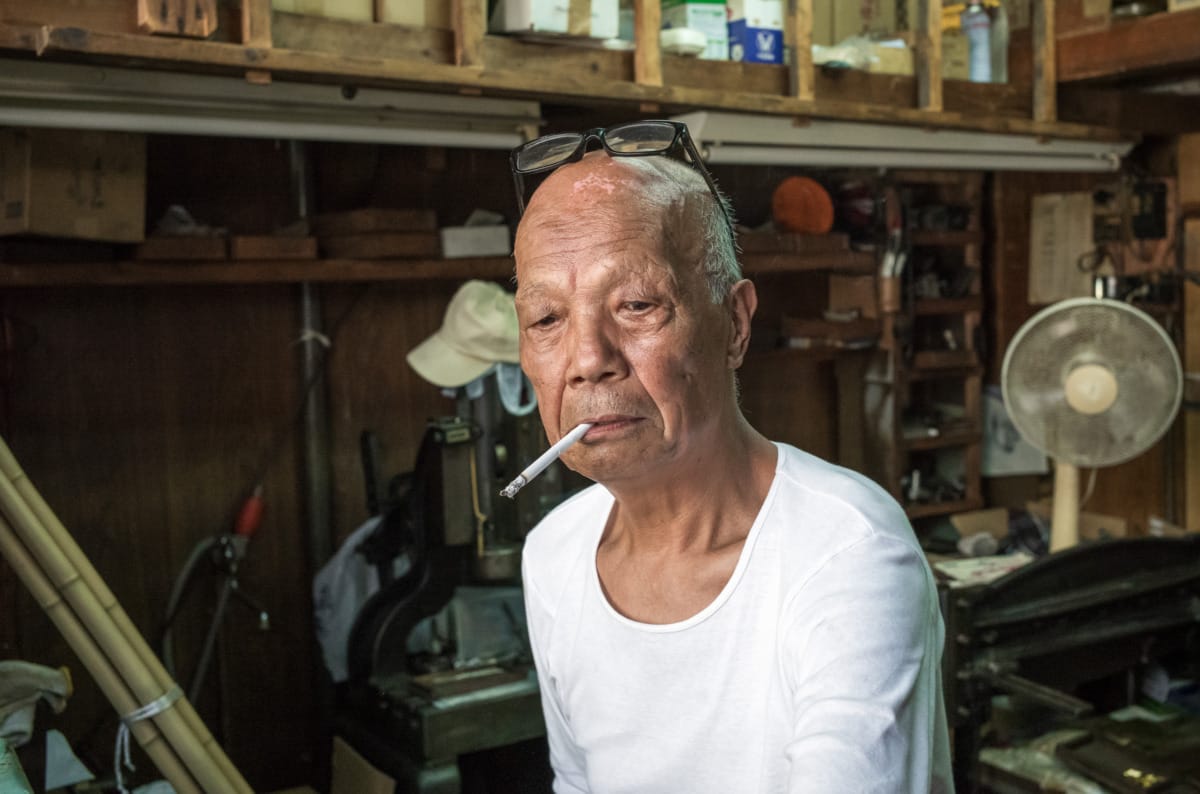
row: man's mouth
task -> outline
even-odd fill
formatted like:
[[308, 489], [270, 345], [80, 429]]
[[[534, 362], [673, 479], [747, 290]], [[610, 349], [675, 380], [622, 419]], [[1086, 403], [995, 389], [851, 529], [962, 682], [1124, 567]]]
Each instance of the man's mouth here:
[[584, 437], [583, 441], [596, 440], [623, 431], [642, 421], [641, 417], [629, 415], [620, 415], [610, 414], [597, 417], [589, 418], [582, 421], [592, 424], [591, 428]]

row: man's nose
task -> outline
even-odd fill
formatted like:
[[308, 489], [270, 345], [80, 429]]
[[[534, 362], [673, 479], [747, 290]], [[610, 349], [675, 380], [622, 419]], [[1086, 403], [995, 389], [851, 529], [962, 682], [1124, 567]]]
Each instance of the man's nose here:
[[567, 379], [569, 384], [575, 386], [618, 379], [626, 372], [626, 366], [615, 331], [600, 318], [580, 317], [572, 325], [570, 332], [570, 343]]

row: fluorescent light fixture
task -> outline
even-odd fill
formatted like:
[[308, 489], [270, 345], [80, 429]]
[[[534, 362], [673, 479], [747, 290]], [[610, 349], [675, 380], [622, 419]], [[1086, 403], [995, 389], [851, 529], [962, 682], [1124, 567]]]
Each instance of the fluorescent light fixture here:
[[1132, 142], [1047, 139], [1030, 136], [821, 120], [797, 124], [789, 117], [707, 112], [695, 112], [674, 117], [688, 125], [689, 132], [709, 163], [833, 167], [863, 167], [1080, 172], [1111, 172], [1119, 169], [1121, 159], [1132, 147]]
[[266, 85], [250, 84], [243, 79], [67, 64], [0, 60], [0, 124], [78, 129], [124, 130], [154, 133], [499, 149], [510, 149], [536, 135], [542, 118], [538, 102], [398, 91], [274, 80]]

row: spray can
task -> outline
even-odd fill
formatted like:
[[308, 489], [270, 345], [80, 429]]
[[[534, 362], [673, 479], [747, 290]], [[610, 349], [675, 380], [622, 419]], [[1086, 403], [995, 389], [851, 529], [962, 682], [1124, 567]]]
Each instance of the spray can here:
[[991, 82], [991, 57], [990, 34], [991, 23], [989, 15], [979, 2], [971, 2], [961, 15], [961, 25], [968, 42], [969, 56], [969, 79], [973, 82]]

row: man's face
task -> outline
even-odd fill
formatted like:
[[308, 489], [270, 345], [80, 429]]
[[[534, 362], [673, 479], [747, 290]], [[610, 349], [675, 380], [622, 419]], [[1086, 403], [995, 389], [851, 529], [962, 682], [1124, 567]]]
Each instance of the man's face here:
[[515, 249], [518, 285], [516, 301], [521, 334], [521, 364], [534, 386], [547, 436], [554, 441], [581, 422], [596, 424], [563, 458], [572, 468], [597, 481], [608, 483], [662, 471], [665, 464], [683, 460], [713, 440], [727, 402], [732, 401], [728, 351], [732, 324], [727, 307], [713, 304], [698, 262], [672, 262], [662, 243], [662, 220], [636, 200], [636, 188], [620, 182], [619, 173], [603, 162], [598, 169], [581, 163], [577, 179], [562, 173], [542, 187], [519, 229]]

